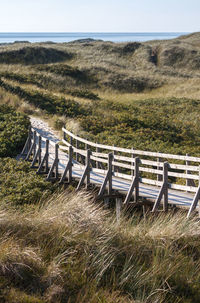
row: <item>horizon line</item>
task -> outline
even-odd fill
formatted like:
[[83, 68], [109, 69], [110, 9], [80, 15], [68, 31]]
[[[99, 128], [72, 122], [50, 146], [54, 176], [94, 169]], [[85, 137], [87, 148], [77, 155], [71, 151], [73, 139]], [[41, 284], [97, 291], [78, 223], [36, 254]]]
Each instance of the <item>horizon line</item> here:
[[4, 32], [5, 31], [1, 32], [0, 33], [6, 33], [4, 34], [13, 33], [64, 33], [84, 33], [82, 34], [87, 33], [196, 33], [200, 31], [193, 31], [195, 32], [187, 31], [153, 31], [134, 31], [101, 31], [83, 31], [85, 32], [77, 31], [26, 31], [12, 31]]

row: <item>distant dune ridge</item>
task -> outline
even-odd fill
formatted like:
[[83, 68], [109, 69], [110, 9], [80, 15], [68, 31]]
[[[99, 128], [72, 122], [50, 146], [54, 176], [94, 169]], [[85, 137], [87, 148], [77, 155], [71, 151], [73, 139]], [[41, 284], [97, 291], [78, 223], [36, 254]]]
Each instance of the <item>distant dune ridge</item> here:
[[[200, 59], [200, 33], [195, 33], [170, 40], [156, 41], [151, 41], [143, 43], [134, 42], [130, 43], [119, 43], [105, 42], [100, 40], [84, 39], [62, 44], [41, 44], [20, 43], [12, 44], [0, 47], [0, 63], [31, 65], [40, 64], [57, 63], [73, 59], [71, 65], [77, 67], [91, 79], [95, 79], [95, 87], [101, 87], [128, 92], [141, 91], [159, 87], [167, 83], [177, 81], [178, 79], [199, 77]], [[87, 83], [87, 86], [91, 86], [93, 81]], [[55, 70], [59, 70], [59, 64]], [[61, 75], [63, 75], [63, 67], [61, 67], [62, 71]], [[13, 68], [9, 67], [10, 71]]]

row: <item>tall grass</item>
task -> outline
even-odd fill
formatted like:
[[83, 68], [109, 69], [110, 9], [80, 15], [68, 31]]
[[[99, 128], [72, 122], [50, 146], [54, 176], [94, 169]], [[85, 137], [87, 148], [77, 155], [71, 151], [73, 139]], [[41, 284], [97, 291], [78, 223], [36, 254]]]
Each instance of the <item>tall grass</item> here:
[[0, 248], [0, 294], [4, 301], [9, 302], [72, 302], [153, 302], [199, 302], [200, 297], [199, 286], [200, 275], [199, 270], [200, 265], [199, 258], [200, 251], [199, 238], [199, 223], [192, 219], [186, 221], [181, 213], [174, 215], [159, 215], [155, 217], [139, 218], [137, 213], [130, 219], [124, 217], [118, 225], [114, 217], [94, 202], [90, 195], [83, 193], [64, 192], [58, 195], [54, 195], [50, 200], [41, 204], [33, 210], [20, 213], [1, 210], [0, 233], [1, 241]]

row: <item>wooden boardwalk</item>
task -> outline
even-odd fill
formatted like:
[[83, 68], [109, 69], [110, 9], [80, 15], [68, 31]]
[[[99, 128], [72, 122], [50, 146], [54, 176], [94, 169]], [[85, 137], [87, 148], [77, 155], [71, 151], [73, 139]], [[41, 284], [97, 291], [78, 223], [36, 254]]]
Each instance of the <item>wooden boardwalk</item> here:
[[153, 213], [161, 209], [167, 211], [169, 207], [174, 206], [188, 208], [187, 218], [194, 211], [199, 209], [198, 202], [200, 195], [199, 176], [200, 170], [199, 166], [200, 162], [200, 158], [188, 156], [167, 154], [116, 147], [99, 144], [86, 140], [75, 135], [63, 128], [63, 137], [62, 144], [59, 144], [59, 140], [53, 137], [49, 139], [44, 133], [37, 129], [31, 128], [26, 143], [22, 152], [22, 157], [26, 160], [31, 160], [31, 167], [37, 167], [37, 174], [46, 174], [46, 180], [59, 180], [60, 183], [70, 183], [74, 180], [78, 181], [77, 191], [84, 185], [87, 189], [92, 185], [99, 188], [98, 197], [104, 198], [108, 201], [110, 197], [115, 198], [119, 209], [123, 204], [134, 203], [140, 203], [141, 199], [145, 201], [153, 202], [152, 209]]

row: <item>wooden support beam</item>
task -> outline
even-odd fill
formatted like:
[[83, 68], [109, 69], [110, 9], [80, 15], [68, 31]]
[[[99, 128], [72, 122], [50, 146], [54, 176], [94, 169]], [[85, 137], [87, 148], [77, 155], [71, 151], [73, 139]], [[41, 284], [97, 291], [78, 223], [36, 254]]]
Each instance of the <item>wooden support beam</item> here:
[[47, 176], [46, 180], [49, 181], [52, 177], [54, 171], [55, 174], [55, 178], [57, 181], [58, 177], [58, 167], [59, 159], [58, 155], [59, 145], [57, 144], [55, 144], [55, 158], [51, 167]]
[[48, 166], [49, 150], [49, 140], [46, 140], [45, 154], [43, 158], [42, 160], [41, 158], [41, 162], [37, 171], [37, 175], [38, 174], [42, 173], [43, 169], [44, 167], [45, 169], [44, 173], [46, 173], [47, 175], [48, 171], [48, 168], [49, 164]]
[[139, 193], [139, 165], [140, 161], [139, 157], [136, 157], [135, 160], [135, 174], [134, 176], [128, 192], [124, 202], [124, 204], [130, 203], [129, 202], [133, 194], [133, 190], [134, 192], [134, 202], [136, 203], [138, 201]]
[[68, 162], [63, 174], [59, 183], [63, 183], [65, 180], [68, 173], [68, 182], [71, 183], [72, 181], [72, 170], [73, 162], [72, 164], [73, 156], [73, 147], [71, 146], [69, 147]]
[[33, 141], [28, 152], [26, 157], [25, 160], [28, 161], [32, 153], [33, 153], [33, 157], [35, 155], [36, 141], [36, 131], [34, 131], [33, 134]]
[[38, 149], [37, 147], [35, 155], [31, 164], [31, 168], [35, 167], [35, 164], [38, 160], [38, 166], [40, 165], [41, 161], [41, 141], [42, 139], [40, 135], [38, 138]]
[[28, 137], [25, 144], [21, 154], [21, 156], [26, 156], [28, 153], [30, 149], [31, 145], [32, 131], [31, 125], [30, 127], [29, 125]]
[[[134, 176], [134, 169], [131, 170], [131, 175]], [[133, 151], [132, 156], [132, 158], [135, 159], [135, 155]], [[134, 150], [133, 146], [132, 149], [133, 150]]]
[[193, 200], [193, 201], [188, 212], [187, 217], [188, 218], [191, 216], [192, 212], [196, 209], [198, 202], [200, 198], [200, 186], [198, 186], [198, 188]]
[[[74, 140], [76, 141], [76, 145], [75, 146], [78, 151], [79, 148], [79, 141], [78, 140]], [[79, 162], [79, 154], [77, 150], [76, 153], [76, 161]]]
[[123, 198], [119, 197], [117, 198], [116, 199], [116, 219], [119, 224], [120, 221], [121, 213], [122, 203], [122, 199]]
[[92, 154], [91, 150], [88, 149], [87, 151], [86, 162], [86, 166], [82, 176], [77, 187], [77, 190], [79, 190], [83, 184], [86, 178], [86, 186], [87, 190], [90, 184], [90, 162], [91, 162], [90, 158]]
[[162, 199], [164, 196], [163, 209], [165, 211], [169, 210], [168, 209], [168, 169], [169, 165], [168, 162], [164, 162], [163, 165], [163, 184], [161, 188], [158, 196], [154, 204], [152, 212], [155, 212], [159, 207]]
[[113, 176], [112, 167], [113, 155], [114, 154], [110, 153], [108, 155], [108, 168], [107, 173], [100, 189], [99, 194], [98, 192], [98, 197], [102, 197], [104, 192], [106, 188], [107, 182], [108, 184], [108, 195], [112, 195], [112, 174]]
[[[190, 217], [192, 213], [196, 208], [198, 204], [198, 202], [200, 198], [200, 165], [199, 167], [199, 185], [198, 187], [192, 203], [188, 212], [187, 217], [188, 218]], [[199, 207], [199, 215], [200, 213], [200, 205]]]

